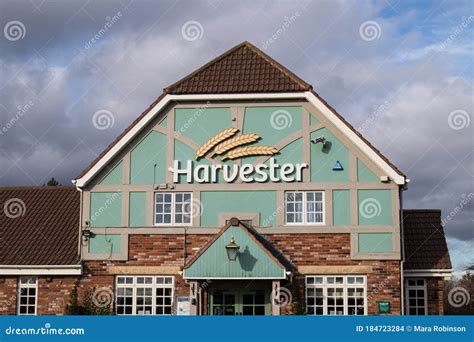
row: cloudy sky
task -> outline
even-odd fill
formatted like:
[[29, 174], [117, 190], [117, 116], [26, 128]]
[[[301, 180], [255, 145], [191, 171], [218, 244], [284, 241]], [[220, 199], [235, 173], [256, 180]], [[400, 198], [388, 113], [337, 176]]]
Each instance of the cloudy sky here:
[[[171, 83], [240, 42], [248, 40], [313, 85], [316, 91], [341, 113], [402, 170], [410, 177], [411, 183], [405, 195], [405, 208], [440, 208], [449, 220], [445, 228], [453, 262], [457, 271], [474, 262], [473, 137], [473, 76], [474, 6], [472, 1], [379, 1], [228, 1], [214, 0], [192, 1], [83, 1], [4, 1], [0, 2], [0, 163], [0, 185], [41, 185], [53, 176], [66, 186], [109, 143]], [[96, 130], [92, 120], [94, 113], [103, 110], [111, 112], [114, 119], [107, 130]]]

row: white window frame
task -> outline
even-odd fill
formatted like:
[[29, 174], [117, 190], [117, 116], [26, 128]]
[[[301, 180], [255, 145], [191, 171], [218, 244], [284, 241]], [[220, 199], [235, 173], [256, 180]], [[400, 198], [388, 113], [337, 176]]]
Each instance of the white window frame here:
[[[325, 191], [321, 190], [308, 190], [304, 191], [285, 191], [284, 196], [284, 209], [285, 225], [292, 226], [321, 226], [325, 225], [326, 214], [325, 209]], [[288, 222], [287, 217], [287, 193], [291, 193], [295, 194], [298, 193], [302, 193], [302, 197], [303, 199], [302, 203], [303, 209], [302, 216], [303, 214], [303, 222]], [[322, 197], [321, 201], [322, 205], [322, 222], [307, 222], [307, 193], [311, 192], [316, 193], [321, 193]]]
[[[193, 192], [155, 192], [154, 197], [154, 204], [153, 209], [154, 216], [153, 221], [155, 226], [163, 226], [167, 227], [174, 226], [192, 226], [194, 213], [192, 212], [193, 208]], [[175, 206], [176, 202], [176, 194], [186, 194], [190, 195], [190, 206], [191, 212], [189, 213], [190, 217], [190, 223], [175, 223], [176, 215], [176, 210]], [[165, 195], [170, 193], [171, 197], [171, 223], [157, 223], [157, 212], [156, 208], [157, 204], [157, 195]], [[184, 212], [183, 215], [184, 217]]]
[[[18, 293], [17, 306], [17, 315], [37, 315], [38, 299], [38, 277], [34, 276], [22, 276], [18, 278], [18, 282], [17, 284], [18, 288], [17, 295]], [[33, 296], [26, 295], [22, 293], [22, 289], [31, 289], [31, 288], [35, 289], [35, 294], [34, 299], [35, 297], [34, 308], [34, 313], [21, 313], [20, 307], [24, 307], [26, 306], [28, 312], [28, 307], [33, 305], [28, 303], [28, 299]], [[26, 279], [30, 279], [31, 278], [35, 280], [34, 284], [30, 283], [22, 283], [22, 280]], [[26, 297], [27, 299], [27, 304], [21, 304], [21, 298], [23, 298]]]
[[[406, 315], [411, 315], [410, 312], [410, 307], [411, 307], [409, 303], [410, 298], [409, 295], [409, 290], [423, 290], [424, 292], [424, 305], [423, 307], [418, 305], [418, 303], [415, 307], [416, 309], [423, 308], [424, 310], [424, 315], [428, 315], [427, 285], [427, 281], [426, 278], [417, 278], [413, 277], [411, 278], [406, 278], [405, 281], [405, 305]], [[413, 280], [417, 281], [421, 280], [423, 281], [423, 285], [409, 285], [409, 280]], [[415, 298], [418, 299], [418, 296]]]
[[[328, 312], [328, 288], [343, 288], [343, 316], [348, 315], [349, 306], [348, 301], [348, 288], [362, 288], [364, 292], [364, 302], [363, 315], [367, 315], [367, 297], [367, 277], [364, 275], [307, 275], [305, 278], [305, 307], [307, 313], [308, 307], [308, 288], [315, 288], [313, 289], [322, 288], [323, 290], [323, 316], [329, 315]], [[343, 284], [328, 283], [328, 278], [333, 277], [343, 277]], [[363, 278], [363, 284], [349, 284], [347, 279], [352, 277], [357, 278]], [[311, 278], [318, 278], [316, 277], [322, 278], [322, 283], [318, 284], [308, 284], [308, 279]], [[311, 314], [317, 316], [319, 315], [313, 314]]]
[[[146, 289], [151, 287], [152, 291], [152, 302], [151, 304], [152, 310], [150, 315], [167, 316], [173, 315], [174, 309], [174, 303], [175, 281], [174, 276], [166, 275], [138, 275], [134, 276], [126, 275], [116, 276], [115, 307], [115, 311], [116, 315], [123, 316], [129, 316], [146, 315], [137, 313], [137, 289], [142, 288]], [[160, 288], [164, 289], [171, 288], [171, 314], [156, 314], [156, 308], [157, 304], [156, 299], [157, 297], [156, 290]], [[132, 288], [132, 313], [130, 314], [122, 313], [124, 314], [117, 314], [118, 290], [119, 288], [123, 288], [124, 290], [128, 288]], [[137, 282], [137, 278], [152, 278], [152, 282], [147, 284], [146, 283], [140, 284]], [[157, 282], [158, 278], [171, 278], [171, 283], [166, 284]], [[132, 279], [132, 283], [127, 283], [126, 279]], [[124, 279], [124, 283], [119, 283], [119, 279]]]

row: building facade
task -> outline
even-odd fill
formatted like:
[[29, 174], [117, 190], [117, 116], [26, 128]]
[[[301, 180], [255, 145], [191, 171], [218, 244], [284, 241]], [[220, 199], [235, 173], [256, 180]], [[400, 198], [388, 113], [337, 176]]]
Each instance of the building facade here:
[[[407, 178], [302, 80], [246, 41], [171, 86], [74, 180], [75, 189], [3, 189], [1, 201], [22, 197], [32, 199], [26, 208], [50, 204], [37, 198], [64, 192], [75, 205], [69, 218], [75, 223], [60, 220], [49, 229], [63, 230], [63, 241], [47, 240], [42, 254], [37, 251], [33, 241], [23, 257], [18, 256], [21, 243], [8, 242], [11, 254], [0, 266], [0, 304], [7, 314], [63, 314], [73, 289], [93, 289], [96, 302], [109, 304], [113, 313], [119, 315], [263, 315], [306, 314], [311, 315], [442, 314], [443, 280], [451, 275], [451, 266], [438, 210], [402, 210], [402, 194], [407, 188]], [[23, 217], [2, 217], [4, 231], [15, 235]], [[46, 217], [43, 224], [52, 226]]]

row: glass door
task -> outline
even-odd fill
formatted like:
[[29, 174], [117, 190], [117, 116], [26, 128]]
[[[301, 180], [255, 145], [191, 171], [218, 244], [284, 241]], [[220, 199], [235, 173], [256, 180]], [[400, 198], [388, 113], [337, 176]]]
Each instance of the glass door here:
[[267, 291], [261, 290], [215, 290], [210, 293], [209, 300], [209, 315], [270, 315], [271, 308], [269, 301], [269, 296], [267, 296]]
[[218, 292], [217, 291], [212, 294], [211, 299], [211, 315], [236, 315], [236, 293], [232, 293]]

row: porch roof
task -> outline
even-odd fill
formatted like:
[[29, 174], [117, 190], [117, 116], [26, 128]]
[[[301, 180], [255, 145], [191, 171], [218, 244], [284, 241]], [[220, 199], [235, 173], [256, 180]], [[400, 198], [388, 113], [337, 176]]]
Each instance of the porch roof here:
[[[200, 251], [189, 260], [184, 268], [183, 275], [185, 279], [285, 279], [287, 270], [292, 270], [293, 267], [273, 245], [251, 227], [243, 224], [236, 218], [232, 218], [229, 223], [222, 228]], [[235, 241], [240, 247], [237, 260], [231, 262], [228, 258], [225, 246], [229, 243], [233, 236]]]

